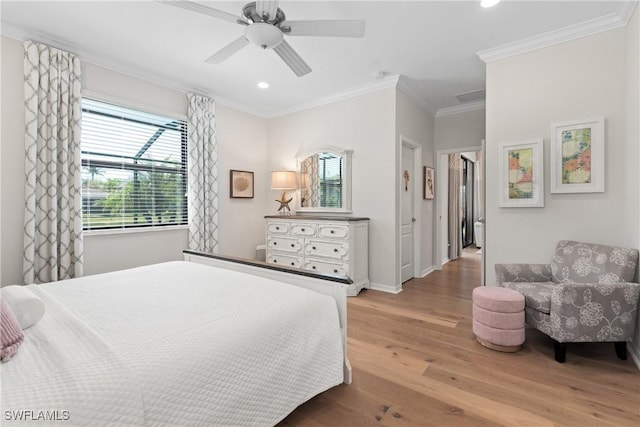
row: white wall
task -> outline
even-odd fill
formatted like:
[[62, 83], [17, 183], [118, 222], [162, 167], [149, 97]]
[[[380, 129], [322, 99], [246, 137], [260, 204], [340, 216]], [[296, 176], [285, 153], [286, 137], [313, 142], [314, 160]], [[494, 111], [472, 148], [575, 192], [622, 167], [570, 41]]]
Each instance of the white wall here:
[[[219, 172], [219, 223], [220, 253], [222, 254], [254, 259], [256, 246], [265, 242], [265, 226], [264, 215], [270, 213], [269, 209], [273, 207], [270, 189], [270, 170], [267, 165], [268, 151], [268, 131], [267, 120], [218, 104], [216, 108], [216, 132], [218, 144]], [[250, 171], [254, 172], [254, 199], [230, 199], [230, 169]]]
[[[505, 262], [535, 262], [548, 263], [558, 239], [569, 239], [638, 248], [638, 136], [630, 134], [627, 120], [638, 121], [637, 105], [632, 115], [626, 110], [629, 106], [625, 99], [628, 83], [625, 75], [628, 71], [637, 86], [637, 66], [627, 68], [627, 28], [620, 28], [487, 64], [486, 225], [486, 246], [487, 284], [495, 283], [494, 263]], [[550, 126], [552, 122], [599, 117], [606, 117], [606, 189], [605, 193], [577, 194], [549, 194], [549, 148]], [[499, 143], [525, 140], [543, 137], [545, 149], [545, 208], [498, 208], [497, 152]], [[637, 51], [631, 55], [637, 61]]]
[[[222, 253], [251, 258], [255, 253], [255, 246], [263, 240], [265, 201], [268, 194], [264, 178], [267, 143], [266, 120], [219, 105], [216, 123], [220, 161], [219, 168], [220, 249]], [[0, 284], [5, 285], [22, 283], [22, 243], [24, 192], [24, 141], [23, 60], [22, 43], [2, 36], [2, 128], [1, 185], [2, 211], [0, 226], [2, 251]], [[182, 250], [187, 247], [187, 229], [146, 231], [115, 234], [86, 234], [84, 241], [85, 275], [182, 258]], [[83, 91], [87, 94], [142, 109], [185, 117], [187, 112], [186, 94], [90, 64], [83, 63]], [[229, 199], [229, 172], [230, 168], [256, 171], [256, 198], [242, 201]]]
[[[269, 158], [269, 171], [284, 168], [296, 169], [296, 155], [320, 146], [331, 145], [353, 150], [352, 183], [352, 198], [353, 216], [370, 217], [369, 232], [369, 274], [372, 284], [394, 289], [397, 285], [396, 236], [395, 175], [396, 146], [395, 142], [395, 87], [272, 119], [268, 122]], [[279, 191], [270, 191], [270, 199], [278, 199]], [[272, 201], [269, 208], [274, 214], [276, 206]]]
[[484, 108], [455, 114], [437, 115], [435, 119], [434, 139], [436, 151], [441, 150], [448, 150], [471, 147], [480, 146], [483, 139], [485, 139], [485, 126], [486, 120]]
[[[640, 244], [640, 200], [638, 200], [638, 193], [640, 186], [640, 174], [637, 169], [640, 162], [640, 81], [640, 75], [640, 11], [637, 6], [634, 14], [626, 29], [626, 56], [627, 60], [626, 77], [626, 111], [627, 137], [631, 145], [635, 140], [635, 148], [628, 153], [627, 160], [625, 167], [629, 175], [628, 179], [637, 185], [626, 185], [627, 196], [633, 200], [633, 205], [625, 214], [624, 222], [629, 224], [629, 231], [636, 239], [636, 249]], [[640, 316], [637, 321], [634, 338], [630, 349], [636, 360], [636, 364], [640, 367]], [[636, 281], [640, 280], [640, 275], [636, 271]]]
[[0, 170], [2, 175], [0, 193], [2, 200], [2, 212], [0, 225], [2, 236], [0, 243], [2, 254], [0, 261], [2, 265], [0, 281], [1, 285], [21, 284], [22, 280], [24, 201], [25, 173], [24, 160], [24, 121], [23, 54], [22, 43], [2, 36], [1, 38], [2, 60], [0, 60], [2, 93], [1, 102], [1, 140], [0, 147], [2, 164]]
[[[396, 136], [398, 159], [397, 165], [400, 166], [401, 141], [402, 136], [422, 146], [421, 168], [416, 177], [422, 184], [422, 166], [428, 166], [434, 168], [434, 116], [419, 105], [403, 92], [397, 89], [396, 94]], [[420, 229], [416, 230], [416, 237], [420, 239], [421, 253], [419, 269], [421, 277], [431, 271], [435, 263], [433, 258], [434, 248], [434, 200], [424, 200], [422, 196], [423, 188], [420, 184]], [[396, 205], [400, 206], [400, 197], [402, 182], [402, 169], [397, 166], [396, 173], [397, 188]], [[400, 272], [398, 268], [396, 282], [400, 282]], [[400, 215], [398, 214], [397, 219], [399, 228]], [[398, 233], [398, 240], [401, 234]]]

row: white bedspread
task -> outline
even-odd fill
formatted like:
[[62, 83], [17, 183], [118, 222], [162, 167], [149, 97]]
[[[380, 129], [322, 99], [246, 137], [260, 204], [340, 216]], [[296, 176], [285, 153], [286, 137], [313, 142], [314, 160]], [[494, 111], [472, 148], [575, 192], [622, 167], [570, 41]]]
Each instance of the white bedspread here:
[[337, 310], [334, 299], [307, 290], [255, 276], [188, 262], [173, 262], [29, 287], [46, 303], [46, 315], [40, 322], [25, 332], [25, 341], [14, 358], [0, 366], [2, 425], [21, 425], [14, 418], [46, 416], [68, 417], [68, 421], [30, 422], [36, 425], [85, 425], [210, 426], [274, 425], [307, 399], [343, 381], [343, 351]]

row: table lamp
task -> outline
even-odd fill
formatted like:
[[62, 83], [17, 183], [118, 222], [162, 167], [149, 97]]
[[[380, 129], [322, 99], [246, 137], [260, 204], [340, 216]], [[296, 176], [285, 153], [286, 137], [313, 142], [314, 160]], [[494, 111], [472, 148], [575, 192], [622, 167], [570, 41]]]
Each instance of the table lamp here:
[[295, 171], [289, 171], [283, 170], [281, 171], [273, 171], [271, 178], [271, 189], [278, 190], [283, 190], [280, 200], [274, 200], [280, 204], [278, 211], [280, 215], [290, 215], [290, 209], [289, 204], [294, 198], [287, 198], [286, 191], [289, 190], [293, 190], [297, 189], [297, 175]]

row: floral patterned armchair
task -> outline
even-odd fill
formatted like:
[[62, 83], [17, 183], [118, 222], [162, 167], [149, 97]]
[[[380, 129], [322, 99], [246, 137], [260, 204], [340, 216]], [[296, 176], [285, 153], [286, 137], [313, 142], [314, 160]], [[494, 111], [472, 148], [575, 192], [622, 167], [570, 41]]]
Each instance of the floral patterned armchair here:
[[551, 264], [495, 264], [496, 277], [499, 285], [518, 291], [525, 296], [525, 318], [527, 323], [554, 339], [555, 360], [563, 364], [566, 357], [566, 343], [571, 342], [614, 342], [617, 356], [626, 360], [626, 342], [632, 339], [636, 322], [640, 292], [640, 284], [632, 282], [638, 261], [638, 250], [572, 241], [560, 241], [556, 248]]

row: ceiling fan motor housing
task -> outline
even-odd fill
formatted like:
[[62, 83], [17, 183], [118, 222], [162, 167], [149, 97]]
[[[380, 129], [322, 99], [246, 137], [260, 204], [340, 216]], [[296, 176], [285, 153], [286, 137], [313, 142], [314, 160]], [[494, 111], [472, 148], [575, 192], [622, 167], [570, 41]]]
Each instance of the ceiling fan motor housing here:
[[271, 49], [280, 44], [283, 40], [283, 33], [279, 28], [271, 24], [265, 23], [255, 23], [246, 27], [245, 36], [250, 42], [264, 49]]

